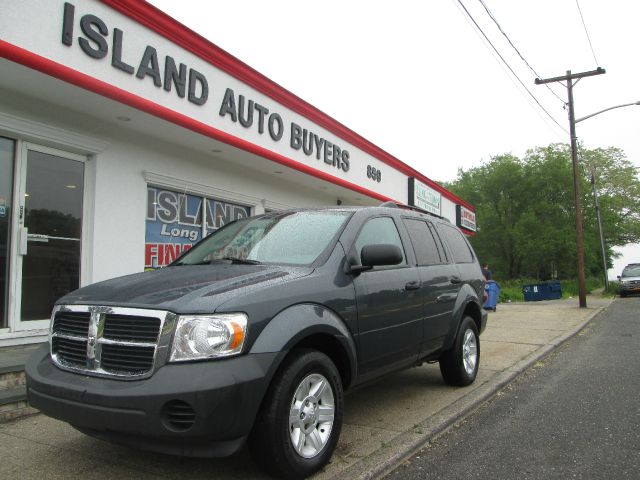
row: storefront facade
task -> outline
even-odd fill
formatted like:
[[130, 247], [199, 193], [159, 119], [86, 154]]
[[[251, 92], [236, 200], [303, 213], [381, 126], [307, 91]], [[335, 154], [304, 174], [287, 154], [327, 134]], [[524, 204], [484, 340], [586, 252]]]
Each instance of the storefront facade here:
[[417, 205], [456, 222], [471, 234], [475, 228], [473, 207], [363, 138], [146, 3], [131, 0], [75, 1], [0, 0], [0, 213], [0, 346], [42, 341], [46, 336], [49, 312], [56, 299], [70, 290], [101, 280], [166, 265], [208, 233], [237, 218], [290, 207], [328, 205], [375, 205], [388, 200]]

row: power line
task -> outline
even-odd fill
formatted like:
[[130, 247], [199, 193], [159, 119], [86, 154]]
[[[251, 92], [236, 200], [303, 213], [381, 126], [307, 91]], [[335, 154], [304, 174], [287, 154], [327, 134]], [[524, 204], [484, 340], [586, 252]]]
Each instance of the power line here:
[[509, 70], [513, 76], [517, 79], [520, 84], [550, 119], [564, 131], [568, 133], [566, 129], [550, 114], [528, 88], [504, 58], [493, 44], [468, 10], [461, 0], [457, 0], [460, 5], [487, 42]]
[[[529, 63], [524, 57], [508, 36], [483, 0], [478, 0], [484, 8], [486, 12], [496, 25], [499, 30], [508, 42], [525, 64], [531, 71], [536, 77], [541, 78], [542, 76], [536, 72], [536, 71]], [[545, 85], [549, 91], [565, 105], [566, 103], [549, 85]]]
[[[549, 121], [547, 117], [536, 107], [527, 95], [521, 89], [515, 79], [499, 59], [497, 54], [484, 42], [478, 30], [474, 26], [471, 19], [464, 13], [461, 7], [456, 0], [452, 0], [456, 5], [465, 19], [469, 24], [474, 32], [486, 48], [492, 54], [503, 71], [509, 80], [514, 86], [518, 92], [528, 103], [536, 114], [546, 125], [553, 134], [562, 142], [564, 137], [562, 137]], [[569, 133], [564, 127], [560, 126], [560, 127], [565, 133]]]
[[587, 28], [578, 0], [576, 0], [576, 4], [581, 18], [582, 22], [588, 41], [596, 66], [600, 65], [596, 57], [592, 43]]

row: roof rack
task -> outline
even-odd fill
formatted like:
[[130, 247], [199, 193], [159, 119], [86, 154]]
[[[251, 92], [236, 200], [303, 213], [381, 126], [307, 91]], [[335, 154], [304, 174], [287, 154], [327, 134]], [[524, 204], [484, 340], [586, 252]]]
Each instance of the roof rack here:
[[415, 211], [421, 213], [427, 214], [440, 219], [449, 221], [444, 216], [438, 215], [416, 206], [402, 204], [395, 202], [391, 201], [387, 201], [379, 205], [379, 207], [396, 208], [400, 208]]

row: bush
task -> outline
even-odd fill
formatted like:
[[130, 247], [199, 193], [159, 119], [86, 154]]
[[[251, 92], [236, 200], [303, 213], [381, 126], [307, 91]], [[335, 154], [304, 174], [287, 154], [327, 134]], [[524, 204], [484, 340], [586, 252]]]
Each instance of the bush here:
[[615, 281], [609, 281], [608, 289], [606, 290], [604, 294], [608, 296], [614, 296], [618, 295], [619, 291], [619, 282]]

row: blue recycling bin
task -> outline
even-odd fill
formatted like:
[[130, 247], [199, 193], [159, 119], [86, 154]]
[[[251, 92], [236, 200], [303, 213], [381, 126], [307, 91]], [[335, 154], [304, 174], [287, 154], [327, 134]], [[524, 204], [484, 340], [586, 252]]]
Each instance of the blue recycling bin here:
[[490, 310], [497, 311], [497, 305], [500, 293], [500, 287], [498, 283], [492, 280], [488, 280], [485, 285], [485, 290], [487, 294], [487, 299], [483, 306], [484, 310]]
[[548, 281], [547, 284], [548, 291], [547, 292], [547, 299], [552, 300], [556, 299], [560, 299], [562, 297], [562, 293], [561, 284], [559, 281]]
[[561, 285], [559, 281], [551, 281], [537, 284], [524, 285], [522, 289], [525, 301], [536, 301], [560, 299], [562, 296]]

